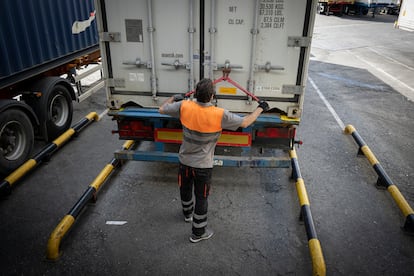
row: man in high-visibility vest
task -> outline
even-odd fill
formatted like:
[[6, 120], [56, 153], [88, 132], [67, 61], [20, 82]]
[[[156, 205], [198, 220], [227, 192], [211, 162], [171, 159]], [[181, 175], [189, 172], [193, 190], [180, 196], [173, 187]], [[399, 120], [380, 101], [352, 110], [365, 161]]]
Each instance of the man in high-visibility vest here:
[[[214, 152], [217, 142], [221, 134], [222, 129], [235, 130], [240, 127], [244, 128], [252, 124], [262, 112], [269, 110], [269, 105], [264, 101], [259, 101], [259, 107], [247, 116], [242, 117], [222, 108], [215, 107], [211, 102], [214, 95], [214, 87], [213, 82], [209, 79], [203, 79], [197, 84], [194, 96], [197, 101], [183, 100], [183, 95], [176, 95], [169, 98], [160, 106], [159, 111], [162, 114], [166, 114], [180, 119], [183, 129], [183, 140], [179, 152], [179, 169], [178, 178], [181, 200], [185, 222], [192, 222], [192, 234], [190, 237], [190, 242], [197, 242], [211, 238], [215, 234], [211, 230], [206, 228], [207, 224], [208, 197], [211, 183]], [[193, 184], [194, 185], [195, 203], [193, 199]]]

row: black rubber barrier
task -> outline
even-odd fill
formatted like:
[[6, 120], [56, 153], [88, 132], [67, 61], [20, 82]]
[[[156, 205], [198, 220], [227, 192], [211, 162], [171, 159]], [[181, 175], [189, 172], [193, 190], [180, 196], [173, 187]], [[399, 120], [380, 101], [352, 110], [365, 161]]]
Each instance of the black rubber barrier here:
[[52, 142], [44, 147], [44, 148], [31, 159], [27, 161], [3, 180], [0, 183], [0, 196], [10, 195], [12, 186], [25, 175], [39, 165], [43, 161], [50, 158], [50, 156], [66, 142], [75, 134], [78, 134], [82, 129], [88, 125], [93, 121], [96, 121], [100, 118], [96, 112], [91, 112], [77, 123], [65, 132]]
[[[46, 256], [48, 260], [56, 260], [60, 257], [61, 253], [59, 249], [60, 244], [62, 239], [70, 229], [74, 223], [76, 219], [84, 207], [92, 200], [96, 201], [96, 194], [99, 190], [102, 185], [107, 179], [114, 169], [120, 167], [121, 163], [120, 159], [113, 158], [105, 167], [90, 185], [84, 193], [68, 213], [60, 222], [51, 234], [48, 241], [47, 248], [47, 254]], [[123, 146], [123, 150], [130, 149], [134, 145], [134, 141], [128, 139]]]
[[377, 185], [384, 187], [388, 190], [394, 200], [402, 212], [405, 218], [405, 222], [402, 228], [405, 231], [410, 234], [414, 234], [414, 212], [395, 184], [394, 184], [381, 165], [375, 156], [366, 144], [365, 142], [356, 130], [352, 125], [345, 126], [344, 132], [347, 134], [351, 134], [354, 139], [358, 145], [359, 149], [358, 153], [361, 154], [361, 153], [365, 155], [376, 172], [378, 176]]
[[304, 221], [306, 231], [307, 235], [309, 248], [312, 261], [313, 269], [313, 275], [326, 275], [326, 267], [320, 243], [318, 239], [311, 212], [310, 205], [305, 186], [300, 170], [295, 149], [290, 151], [290, 155], [292, 166], [292, 178], [296, 180], [296, 188], [299, 200], [301, 207], [301, 215]]

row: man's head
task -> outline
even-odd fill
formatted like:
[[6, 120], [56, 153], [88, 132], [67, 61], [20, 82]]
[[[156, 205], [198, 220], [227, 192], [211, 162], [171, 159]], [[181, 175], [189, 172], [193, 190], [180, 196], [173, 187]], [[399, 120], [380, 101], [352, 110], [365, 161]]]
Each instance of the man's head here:
[[205, 78], [201, 80], [197, 84], [195, 92], [195, 96], [198, 102], [206, 103], [211, 101], [211, 99], [214, 94], [214, 88], [212, 80]]

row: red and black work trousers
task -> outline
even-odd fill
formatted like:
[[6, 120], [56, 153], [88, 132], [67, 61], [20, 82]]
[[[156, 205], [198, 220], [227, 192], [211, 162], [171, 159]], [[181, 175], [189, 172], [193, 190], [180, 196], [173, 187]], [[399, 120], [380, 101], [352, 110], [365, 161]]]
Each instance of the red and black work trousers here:
[[[180, 163], [179, 167], [178, 180], [183, 211], [184, 215], [187, 217], [193, 213], [193, 217], [192, 230], [193, 234], [200, 236], [200, 235], [204, 234], [207, 223], [208, 197], [210, 189], [212, 174], [212, 168], [194, 168]], [[195, 205], [193, 198], [193, 191], [194, 189]]]

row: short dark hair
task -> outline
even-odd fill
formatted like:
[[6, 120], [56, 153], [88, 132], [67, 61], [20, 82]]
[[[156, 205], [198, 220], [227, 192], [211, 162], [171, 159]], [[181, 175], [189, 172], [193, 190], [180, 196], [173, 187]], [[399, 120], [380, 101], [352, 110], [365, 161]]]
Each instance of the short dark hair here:
[[214, 86], [212, 80], [207, 78], [203, 78], [205, 79], [200, 80], [197, 85], [196, 87], [195, 94], [197, 101], [205, 103], [210, 102], [211, 98], [214, 93]]

